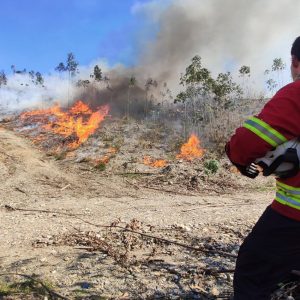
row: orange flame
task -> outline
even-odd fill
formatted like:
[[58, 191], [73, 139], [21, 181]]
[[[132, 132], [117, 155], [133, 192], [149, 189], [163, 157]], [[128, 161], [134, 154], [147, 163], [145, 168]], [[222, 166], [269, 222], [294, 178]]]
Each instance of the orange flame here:
[[59, 114], [60, 110], [60, 108], [58, 104], [55, 104], [54, 106], [48, 109], [35, 110], [33, 111], [25, 112], [21, 113], [20, 117], [23, 121], [24, 120], [30, 117], [35, 116], [42, 116], [54, 114], [53, 115]]
[[200, 147], [200, 141], [196, 135], [194, 134], [192, 134], [186, 143], [181, 146], [181, 152], [175, 157], [178, 159], [182, 159], [186, 160], [191, 161], [197, 158], [201, 158], [202, 157], [204, 153], [204, 149]]
[[41, 127], [51, 132], [67, 137], [73, 136], [76, 137], [76, 141], [69, 143], [68, 147], [72, 149], [76, 148], [81, 144], [85, 142], [96, 130], [107, 115], [109, 111], [109, 107], [107, 105], [100, 108], [98, 111], [94, 112], [87, 105], [81, 101], [77, 101], [67, 112], [62, 111], [59, 105], [56, 105], [51, 108], [42, 110], [37, 110], [23, 113], [19, 116], [22, 120], [26, 120], [32, 117], [38, 117], [41, 123], [47, 123]]
[[88, 105], [84, 103], [80, 100], [78, 101], [71, 107], [70, 112], [75, 115], [80, 114], [92, 114], [92, 112]]
[[166, 166], [167, 165], [167, 161], [165, 160], [155, 160], [149, 156], [145, 156], [143, 160], [143, 163], [146, 165], [157, 168], [162, 168]]
[[106, 154], [100, 158], [94, 160], [94, 162], [95, 166], [101, 163], [105, 164], [109, 163], [110, 159], [117, 153], [117, 149], [113, 147], [109, 147], [111, 148], [108, 148], [107, 153], [108, 154]]

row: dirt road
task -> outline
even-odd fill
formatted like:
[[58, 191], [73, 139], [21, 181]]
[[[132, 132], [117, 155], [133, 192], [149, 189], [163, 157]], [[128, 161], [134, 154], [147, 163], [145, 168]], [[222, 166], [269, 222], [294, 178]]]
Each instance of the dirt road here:
[[[240, 190], [231, 195], [208, 195], [192, 196], [172, 195], [134, 187], [120, 176], [104, 177], [102, 173], [83, 164], [75, 164], [65, 160], [55, 160], [41, 152], [29, 141], [1, 127], [0, 132], [0, 143], [1, 207], [0, 211], [1, 225], [0, 261], [2, 272], [15, 272], [40, 275], [41, 279], [51, 283], [55, 289], [70, 299], [199, 299], [215, 297], [230, 289], [232, 276], [223, 274], [218, 277], [207, 276], [199, 269], [210, 267], [234, 267], [234, 259], [230, 259], [196, 253], [173, 245], [166, 245], [142, 238], [133, 242], [134, 234], [130, 235], [131, 248], [126, 253], [130, 258], [127, 262], [122, 264], [108, 251], [86, 251], [78, 241], [66, 242], [68, 235], [94, 233], [101, 239], [109, 239], [116, 252], [123, 244], [117, 240], [125, 236], [114, 231], [109, 232], [86, 223], [84, 220], [97, 224], [110, 224], [119, 219], [120, 225], [125, 226], [134, 218], [140, 230], [159, 236], [197, 246], [204, 246], [208, 249], [219, 249], [235, 254], [243, 237], [271, 200], [273, 195], [272, 191], [244, 193]], [[10, 207], [29, 211], [23, 211], [6, 209]], [[198, 270], [190, 274], [188, 270]]]

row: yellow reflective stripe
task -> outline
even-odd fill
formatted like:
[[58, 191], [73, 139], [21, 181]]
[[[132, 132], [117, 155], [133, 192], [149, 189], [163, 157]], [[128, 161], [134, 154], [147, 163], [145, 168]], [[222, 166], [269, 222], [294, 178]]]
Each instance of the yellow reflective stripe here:
[[275, 136], [280, 140], [281, 140], [282, 143], [286, 142], [287, 140], [283, 135], [273, 128], [268, 124], [260, 119], [255, 117], [252, 117], [249, 119], [257, 123], [263, 127]]
[[259, 130], [252, 126], [246, 123], [243, 126], [251, 131], [261, 138], [274, 147], [277, 147], [278, 145], [277, 143], [267, 136], [261, 133]]
[[287, 139], [281, 134], [279, 132], [263, 121], [255, 117], [251, 117], [250, 119], [246, 120], [246, 121], [243, 126], [251, 131], [261, 138], [274, 147], [276, 147], [281, 144], [287, 141]]
[[284, 195], [277, 191], [275, 200], [284, 205], [285, 205], [289, 206], [298, 210], [300, 210], [300, 200], [298, 201], [290, 197], [288, 197]]
[[299, 191], [300, 193], [300, 187], [296, 187], [290, 186], [284, 183], [277, 181], [276, 180], [276, 185], [282, 187], [284, 189], [294, 191]]

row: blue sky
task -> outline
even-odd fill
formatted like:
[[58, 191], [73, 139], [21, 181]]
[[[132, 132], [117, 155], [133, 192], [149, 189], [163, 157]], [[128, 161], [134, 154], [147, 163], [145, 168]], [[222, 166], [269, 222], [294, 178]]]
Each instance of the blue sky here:
[[[133, 4], [150, 2], [147, 0], [39, 0], [0, 0], [1, 7], [0, 12], [0, 70], [10, 71], [10, 67], [13, 63], [19, 70], [25, 68], [45, 73], [52, 70], [59, 62], [64, 61], [68, 52], [73, 52], [81, 65], [86, 65], [98, 58], [106, 58], [110, 64], [120, 62], [129, 65], [134, 63], [138, 49], [138, 37], [141, 31], [149, 38], [153, 38], [153, 34], [157, 29], [141, 15], [132, 13]], [[168, 0], [161, 0], [162, 4]]]

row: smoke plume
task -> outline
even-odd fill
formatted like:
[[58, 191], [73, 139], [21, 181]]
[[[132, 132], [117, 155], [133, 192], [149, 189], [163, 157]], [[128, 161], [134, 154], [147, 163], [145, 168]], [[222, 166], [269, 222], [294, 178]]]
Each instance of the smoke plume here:
[[[263, 71], [269, 68], [274, 58], [279, 57], [288, 63], [291, 44], [300, 33], [298, 29], [298, 16], [300, 9], [300, 2], [296, 0], [255, 0], [251, 1], [241, 0], [175, 0], [167, 1], [155, 0], [144, 3], [137, 2], [132, 8], [132, 13], [141, 16], [146, 20], [146, 26], [153, 26], [155, 38], [144, 40], [141, 33], [136, 46], [139, 50], [136, 66], [129, 68], [121, 66], [107, 68], [104, 64], [99, 64], [110, 79], [109, 88], [104, 84], [92, 84], [86, 88], [79, 88], [75, 86], [75, 79], [71, 84], [67, 77], [62, 77], [58, 75], [46, 76], [44, 86], [31, 84], [29, 76], [17, 74], [8, 77], [8, 85], [0, 88], [0, 103], [2, 107], [12, 109], [24, 109], [34, 106], [48, 104], [59, 99], [64, 104], [77, 98], [81, 98], [95, 105], [110, 101], [114, 110], [123, 113], [126, 109], [126, 99], [128, 92], [138, 111], [144, 106], [138, 103], [145, 100], [145, 81], [150, 77], [157, 80], [160, 86], [166, 81], [175, 93], [179, 90], [179, 78], [194, 55], [201, 55], [204, 66], [215, 74], [226, 71], [236, 73], [240, 66], [246, 65], [251, 67], [251, 78], [262, 88], [264, 84]], [[76, 79], [88, 79], [94, 64], [80, 68], [80, 75]], [[133, 75], [137, 80], [135, 86], [129, 90], [129, 80]], [[284, 81], [288, 81], [289, 77], [287, 69]]]
[[[155, 74], [162, 80], [171, 81], [174, 87], [178, 81], [179, 74], [184, 71], [191, 58], [197, 54], [201, 56], [205, 65], [215, 73], [226, 71], [235, 71], [242, 65], [247, 65], [251, 67], [253, 75], [261, 79], [264, 70], [270, 66], [274, 58], [280, 57], [288, 63], [291, 44], [300, 33], [298, 25], [298, 13], [300, 9], [300, 2], [296, 0], [288, 0], [284, 1], [276, 0], [255, 0], [251, 1], [243, 0], [173, 0], [167, 9], [160, 11], [157, 5], [160, 1], [152, 1], [151, 3], [138, 5], [135, 12], [145, 14], [148, 18], [154, 16], [153, 22], [157, 22], [160, 29], [155, 40], [147, 44], [140, 57], [140, 67], [143, 73]], [[154, 11], [156, 7], [157, 14], [149, 13]]]

